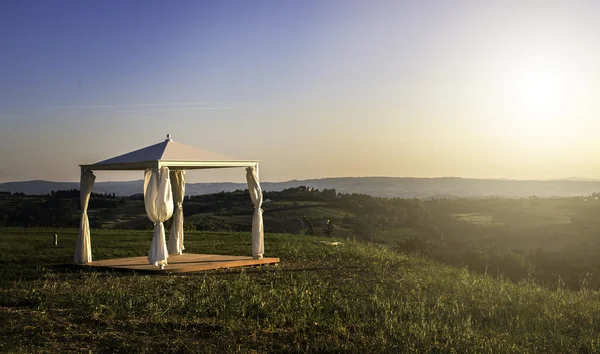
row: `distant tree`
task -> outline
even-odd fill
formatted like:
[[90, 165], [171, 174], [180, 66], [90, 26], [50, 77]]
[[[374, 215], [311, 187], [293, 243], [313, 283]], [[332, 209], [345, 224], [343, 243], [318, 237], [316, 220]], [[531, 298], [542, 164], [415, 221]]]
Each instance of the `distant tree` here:
[[306, 232], [306, 235], [311, 236], [315, 236], [316, 234], [316, 232], [310, 219], [305, 216], [303, 218], [308, 228]]
[[409, 253], [418, 253], [422, 255], [428, 255], [431, 251], [432, 244], [423, 238], [418, 236], [413, 236], [400, 241], [396, 241], [397, 247], [404, 252]]
[[337, 198], [337, 194], [335, 189], [323, 189], [323, 192], [322, 190], [321, 195], [322, 199], [327, 200], [334, 200]]

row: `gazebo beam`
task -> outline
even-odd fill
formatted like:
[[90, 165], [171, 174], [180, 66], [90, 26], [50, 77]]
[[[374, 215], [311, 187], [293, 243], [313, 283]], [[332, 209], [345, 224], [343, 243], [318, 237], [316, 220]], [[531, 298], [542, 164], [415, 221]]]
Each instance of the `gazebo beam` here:
[[[165, 160], [158, 160], [158, 167], [168, 167], [174, 169], [182, 169], [186, 170], [201, 169], [230, 168], [241, 167], [254, 167], [258, 164], [258, 160], [221, 161], [187, 161]], [[85, 170], [93, 170], [97, 171], [102, 170], [144, 170], [147, 168], [157, 166], [157, 160], [151, 161], [134, 163], [112, 164], [103, 164], [81, 165], [79, 166]]]

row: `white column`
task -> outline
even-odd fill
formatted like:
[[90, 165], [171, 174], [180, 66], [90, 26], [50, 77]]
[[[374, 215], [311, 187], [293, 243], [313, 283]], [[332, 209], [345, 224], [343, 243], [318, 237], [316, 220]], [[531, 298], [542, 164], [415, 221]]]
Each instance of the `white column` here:
[[150, 168], [146, 169], [144, 179], [144, 199], [146, 212], [148, 217], [154, 224], [154, 234], [148, 257], [149, 263], [164, 268], [167, 264], [168, 253], [163, 222], [169, 219], [173, 213], [173, 202], [171, 186], [168, 167], [157, 168]]
[[253, 167], [246, 168], [247, 173], [246, 177], [249, 191], [254, 207], [254, 211], [252, 223], [252, 254], [255, 259], [259, 259], [263, 258], [264, 250], [264, 232], [262, 212], [263, 213], [261, 208], [263, 199], [262, 192], [259, 182], [256, 169]]
[[89, 220], [87, 213], [88, 206], [91, 193], [95, 179], [96, 178], [92, 171], [82, 169], [80, 181], [80, 200], [82, 213], [79, 232], [76, 245], [74, 257], [74, 262], [78, 264], [86, 264], [92, 261]]
[[182, 205], [185, 194], [185, 170], [172, 170], [170, 174], [172, 191], [175, 210], [174, 209], [173, 222], [169, 233], [168, 250], [169, 254], [181, 254], [184, 249], [184, 234], [183, 227], [184, 219]]

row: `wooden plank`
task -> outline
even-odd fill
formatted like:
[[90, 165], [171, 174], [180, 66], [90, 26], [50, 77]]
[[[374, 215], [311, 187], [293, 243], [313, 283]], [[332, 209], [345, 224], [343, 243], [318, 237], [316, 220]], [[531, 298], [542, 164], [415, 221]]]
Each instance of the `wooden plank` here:
[[148, 264], [148, 260], [146, 256], [103, 260], [94, 261], [84, 266], [137, 270], [162, 274], [190, 272], [225, 268], [253, 266], [280, 263], [280, 258], [268, 258], [256, 259], [246, 256], [237, 256], [206, 254], [184, 254], [180, 255], [170, 255], [168, 259], [168, 265], [163, 269], [153, 265]]

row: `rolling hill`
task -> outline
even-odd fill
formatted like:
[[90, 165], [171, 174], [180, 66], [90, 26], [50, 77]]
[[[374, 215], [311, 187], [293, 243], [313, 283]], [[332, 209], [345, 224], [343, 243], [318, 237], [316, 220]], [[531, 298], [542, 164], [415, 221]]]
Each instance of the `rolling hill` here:
[[[438, 178], [377, 177], [342, 177], [302, 180], [294, 180], [283, 182], [261, 182], [264, 191], [280, 191], [285, 189], [304, 185], [319, 189], [335, 189], [339, 193], [359, 193], [382, 197], [420, 198], [439, 197], [526, 197], [534, 195], [541, 197], [559, 197], [589, 195], [600, 191], [600, 181], [571, 179], [557, 180], [516, 180], [494, 179], [475, 179], [448, 177]], [[53, 190], [78, 189], [80, 184], [73, 182], [56, 182], [35, 180], [29, 181], [0, 183], [0, 191], [24, 193], [30, 195], [48, 194]], [[122, 182], [99, 182], [94, 185], [93, 191], [97, 193], [114, 193], [120, 196], [125, 196], [141, 193], [143, 189], [143, 180]], [[186, 185], [186, 195], [196, 195], [207, 194], [248, 189], [245, 183], [219, 182], [215, 183], [190, 183]]]

